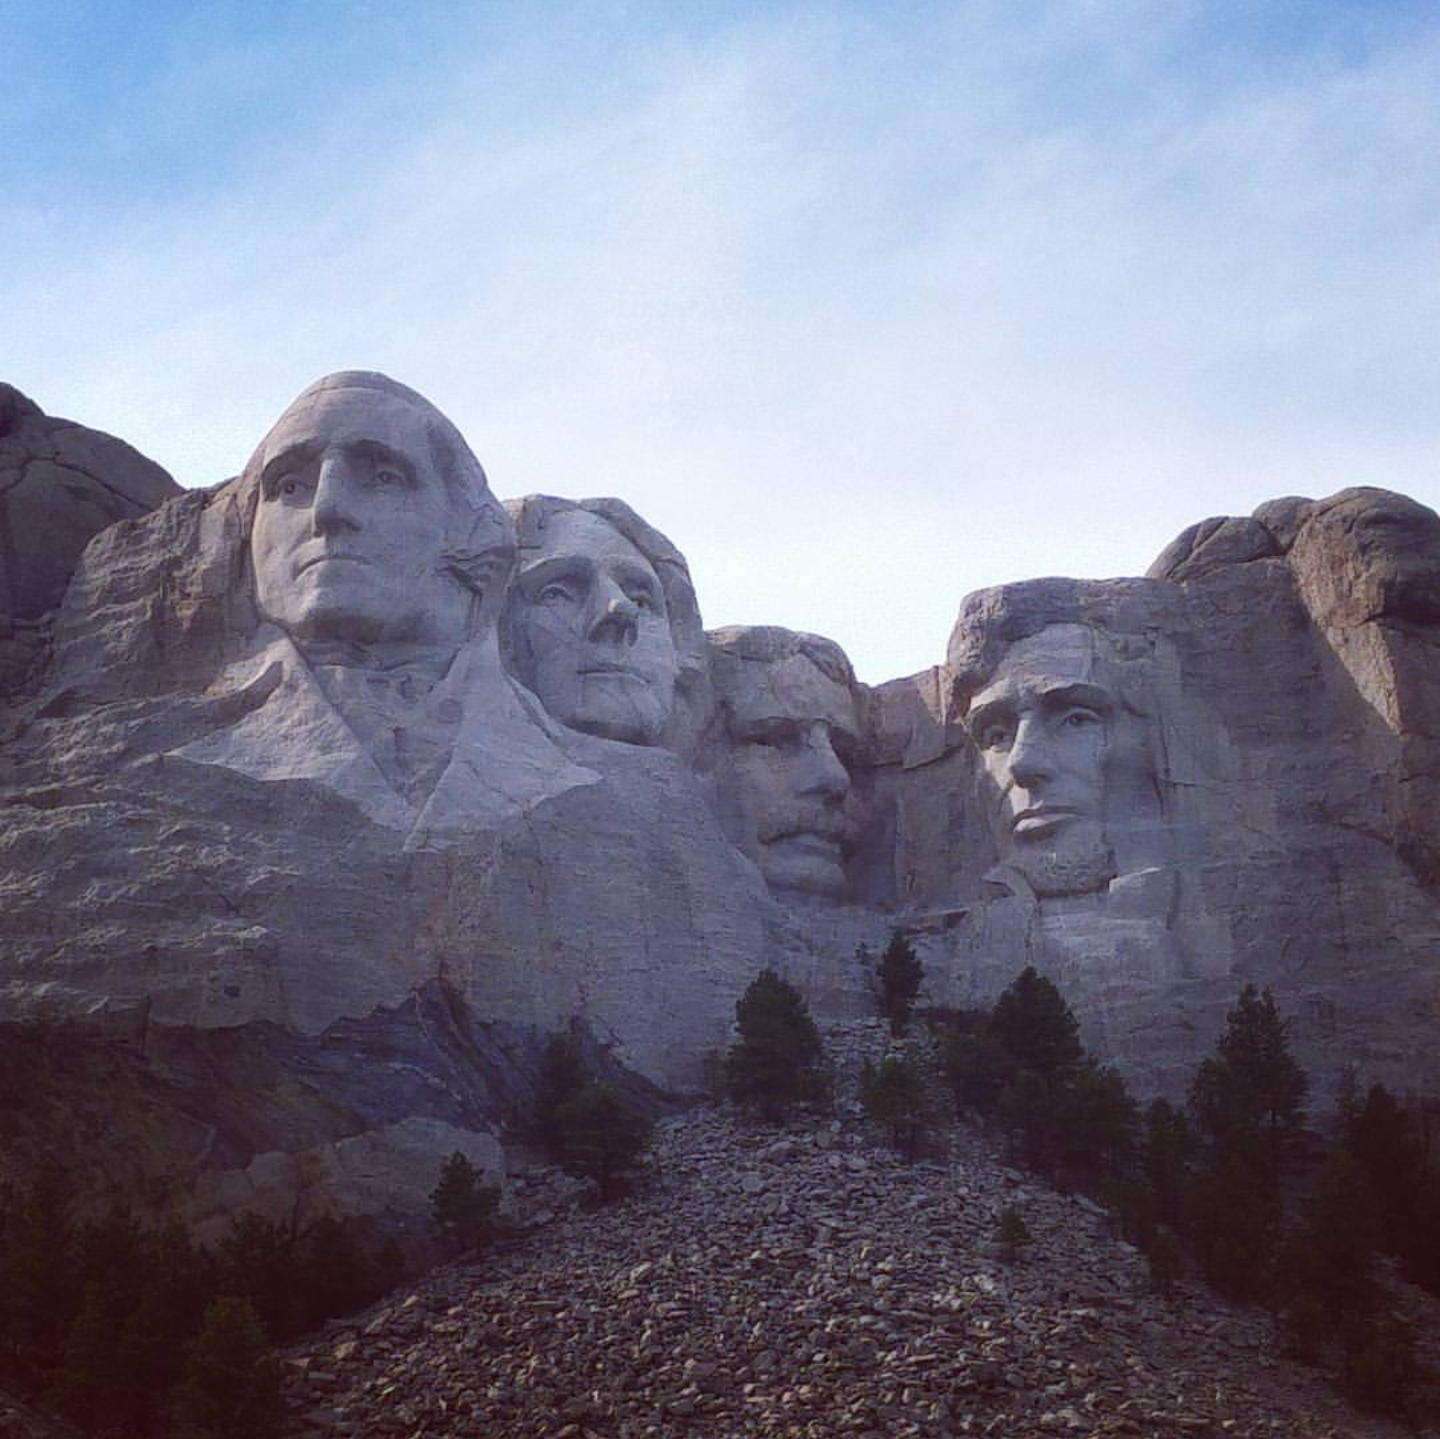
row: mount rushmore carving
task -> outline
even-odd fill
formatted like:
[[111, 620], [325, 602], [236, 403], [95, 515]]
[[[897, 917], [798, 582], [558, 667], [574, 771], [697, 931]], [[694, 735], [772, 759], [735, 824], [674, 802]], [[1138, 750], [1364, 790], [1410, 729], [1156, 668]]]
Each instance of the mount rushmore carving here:
[[[343, 1190], [341, 1152], [412, 1154], [464, 1134], [493, 1147], [545, 1034], [576, 1021], [620, 1070], [673, 1091], [701, 1086], [746, 984], [767, 964], [790, 975], [823, 1016], [869, 1012], [873, 999], [856, 950], [904, 927], [926, 962], [924, 998], [939, 1005], [980, 1002], [1032, 962], [1061, 982], [1093, 1043], [1144, 1088], [1173, 1090], [1209, 1045], [1241, 983], [1270, 984], [1322, 1089], [1346, 1062], [1403, 1089], [1440, 1083], [1440, 891], [1440, 518], [1405, 497], [1374, 489], [1263, 504], [1253, 517], [1205, 520], [1170, 544], [1144, 579], [1022, 581], [965, 598], [944, 661], [918, 675], [865, 687], [834, 641], [770, 626], [706, 630], [683, 554], [619, 499], [497, 498], [466, 440], [430, 402], [385, 376], [349, 371], [315, 382], [284, 411], [235, 480], [186, 492], [121, 443], [45, 417], [13, 390], [0, 403], [0, 641], [0, 787], [6, 806], [0, 925], [0, 1002], [8, 1025], [80, 1024], [130, 1046], [158, 1085], [186, 1035], [227, 1094], [238, 1033], [307, 1101], [234, 1137], [225, 1163], [177, 1155], [237, 1204], [267, 1155], [308, 1156]], [[362, 1054], [393, 1053], [395, 1063], [436, 1075], [432, 1096], [399, 1099], [361, 1078]], [[91, 459], [62, 473], [61, 439]], [[326, 1067], [318, 1055], [339, 1044], [356, 1058]]]

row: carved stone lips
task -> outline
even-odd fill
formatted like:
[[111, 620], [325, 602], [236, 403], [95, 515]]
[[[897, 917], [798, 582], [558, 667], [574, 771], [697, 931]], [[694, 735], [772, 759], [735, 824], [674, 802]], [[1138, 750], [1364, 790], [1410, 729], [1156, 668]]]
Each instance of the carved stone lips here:
[[1076, 809], [1066, 806], [1043, 804], [1022, 810], [1012, 821], [1012, 831], [1018, 836], [1029, 838], [1038, 837], [1077, 817], [1079, 813]]
[[636, 679], [645, 679], [643, 675], [632, 667], [615, 661], [588, 661], [579, 668], [580, 675], [593, 675], [612, 676]]
[[339, 554], [327, 552], [322, 552], [305, 558], [295, 566], [294, 572], [297, 576], [323, 562], [344, 562], [362, 565], [368, 565], [370, 561], [361, 556], [348, 554]]
[[840, 839], [811, 831], [789, 833], [771, 840], [770, 845], [782, 845], [789, 850], [803, 853], [826, 860], [838, 862], [841, 852]]

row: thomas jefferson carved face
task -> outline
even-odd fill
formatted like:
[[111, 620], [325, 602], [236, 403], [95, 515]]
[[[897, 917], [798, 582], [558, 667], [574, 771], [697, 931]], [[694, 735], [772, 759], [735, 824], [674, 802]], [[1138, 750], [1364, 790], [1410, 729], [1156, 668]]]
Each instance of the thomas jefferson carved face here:
[[570, 728], [616, 740], [646, 745], [659, 743], [671, 718], [678, 665], [662, 584], [650, 562], [604, 518], [580, 509], [558, 511], [547, 520], [539, 549], [520, 572], [511, 601], [522, 675], [553, 717]]
[[1097, 652], [1095, 635], [1083, 625], [1052, 625], [1010, 647], [988, 683], [971, 700], [966, 722], [993, 788], [992, 828], [1001, 856], [1016, 866], [1039, 896], [1080, 893], [1102, 887], [1115, 873], [1104, 825], [1113, 769], [1118, 756], [1117, 729], [1125, 722], [1119, 697]]
[[852, 786], [847, 762], [858, 744], [857, 706], [849, 686], [835, 679], [801, 650], [770, 660], [743, 659], [716, 669], [717, 686], [726, 709], [730, 749], [721, 772], [722, 807], [734, 841], [755, 863], [771, 887], [838, 898], [844, 894], [847, 882], [844, 866], [848, 829], [845, 801]]
[[259, 456], [260, 490], [250, 545], [260, 612], [300, 641], [345, 641], [362, 646], [459, 644], [466, 632], [473, 596], [443, 561], [456, 518], [454, 500], [433, 458], [424, 411], [402, 398], [376, 389], [339, 388], [309, 392], [287, 411], [266, 438]]

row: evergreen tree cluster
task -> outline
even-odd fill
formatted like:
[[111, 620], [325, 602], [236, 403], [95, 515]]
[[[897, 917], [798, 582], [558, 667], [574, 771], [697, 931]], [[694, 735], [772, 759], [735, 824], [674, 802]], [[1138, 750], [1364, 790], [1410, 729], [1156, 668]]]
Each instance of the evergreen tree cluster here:
[[62, 1171], [47, 1166], [28, 1185], [0, 1192], [0, 1375], [19, 1392], [58, 1409], [86, 1433], [264, 1439], [277, 1432], [281, 1419], [279, 1373], [269, 1346], [373, 1301], [397, 1282], [404, 1261], [392, 1244], [375, 1256], [362, 1251], [347, 1228], [329, 1217], [298, 1233], [250, 1212], [238, 1216], [214, 1252], [200, 1245], [178, 1220], [147, 1227], [119, 1203], [100, 1218], [75, 1219], [72, 1188]]
[[499, 1185], [485, 1185], [483, 1174], [462, 1151], [456, 1150], [444, 1161], [438, 1184], [430, 1195], [432, 1216], [453, 1254], [472, 1253], [486, 1248], [499, 1233], [502, 1224], [497, 1215], [501, 1193]]
[[958, 1103], [1006, 1131], [1019, 1158], [1037, 1172], [1070, 1182], [1095, 1182], [1113, 1172], [1131, 1151], [1136, 1123], [1135, 1105], [1118, 1073], [1097, 1063], [1082, 1047], [1074, 1014], [1053, 984], [1028, 966], [1000, 996], [992, 1010], [966, 1012], [953, 1019], [945, 1045], [944, 1064]]
[[1128, 1236], [1146, 1252], [1157, 1291], [1168, 1292], [1191, 1265], [1230, 1299], [1266, 1303], [1282, 1316], [1298, 1355], [1319, 1363], [1333, 1359], [1342, 1384], [1357, 1403], [1402, 1412], [1418, 1377], [1412, 1333], [1385, 1309], [1376, 1273], [1377, 1254], [1392, 1254], [1406, 1277], [1440, 1294], [1440, 1179], [1430, 1159], [1423, 1111], [1405, 1110], [1381, 1084], [1361, 1096], [1353, 1082], [1342, 1098], [1338, 1144], [1317, 1162], [1303, 1149], [1307, 1077], [1290, 1054], [1285, 1025], [1268, 990], [1244, 987], [1212, 1054], [1197, 1068], [1183, 1109], [1157, 1098], [1139, 1117], [1121, 1079], [1085, 1055], [1073, 1014], [1053, 985], [1027, 968], [988, 1011], [961, 1013], [950, 1024], [944, 1060], [958, 1103], [1007, 1131], [1022, 1162], [1053, 1177], [1094, 1183], [1110, 1201]]

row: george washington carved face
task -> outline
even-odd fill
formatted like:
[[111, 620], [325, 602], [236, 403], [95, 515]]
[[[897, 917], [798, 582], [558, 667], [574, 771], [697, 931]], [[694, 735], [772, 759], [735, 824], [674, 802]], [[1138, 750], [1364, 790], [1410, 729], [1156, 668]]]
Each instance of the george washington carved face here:
[[505, 519], [486, 489], [482, 471], [444, 418], [418, 396], [377, 376], [340, 376], [311, 387], [281, 416], [250, 463], [259, 487], [250, 544], [259, 612], [301, 642], [344, 641], [364, 648], [389, 644], [458, 646], [470, 626], [479, 580], [465, 571], [465, 546], [479, 526], [502, 538]]

